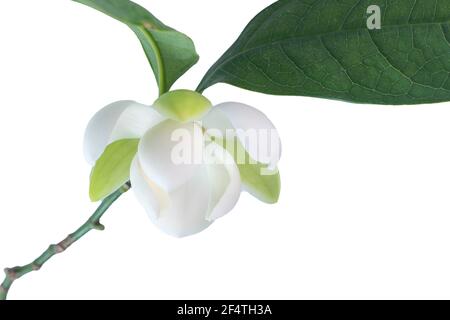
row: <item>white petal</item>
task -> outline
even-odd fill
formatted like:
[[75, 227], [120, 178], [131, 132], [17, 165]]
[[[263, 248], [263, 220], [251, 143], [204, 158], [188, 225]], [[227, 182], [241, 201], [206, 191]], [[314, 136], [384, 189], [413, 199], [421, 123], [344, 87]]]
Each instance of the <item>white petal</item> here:
[[163, 189], [169, 192], [180, 187], [190, 180], [202, 162], [203, 146], [204, 141], [202, 128], [194, 123], [181, 124], [172, 120], [166, 120], [151, 129], [143, 136], [139, 145], [138, 154], [142, 170], [149, 179], [153, 181]]
[[84, 151], [86, 160], [93, 165], [104, 150], [110, 139], [111, 133], [113, 130], [119, 117], [126, 108], [135, 102], [130, 101], [120, 101], [109, 105], [97, 112], [88, 124], [85, 132], [84, 143]]
[[160, 114], [151, 107], [147, 106], [131, 101], [120, 101], [115, 103], [111, 104], [97, 112], [90, 121], [85, 132], [84, 145], [84, 151], [86, 159], [89, 163], [93, 165], [103, 152], [107, 145], [117, 140], [131, 138], [139, 138], [151, 127], [164, 120]]
[[166, 192], [149, 179], [139, 168], [138, 158], [133, 165], [131, 180], [135, 194], [142, 205], [144, 206], [152, 221], [158, 228], [167, 234], [177, 237], [183, 237], [195, 234], [202, 231], [213, 223], [206, 220], [205, 214], [208, 210], [211, 191], [211, 186], [207, 171], [205, 166], [201, 166], [185, 184], [178, 188], [170, 192]]
[[232, 210], [238, 201], [241, 193], [241, 182], [239, 170], [232, 156], [224, 149], [215, 143], [210, 143], [205, 150], [205, 159], [209, 177], [211, 182], [211, 195], [208, 213], [206, 219], [212, 221], [222, 217]]
[[138, 200], [152, 219], [153, 220], [157, 220], [160, 215], [161, 208], [167, 203], [167, 195], [161, 190], [144, 175], [140, 166], [137, 155], [133, 161], [131, 166], [130, 173], [130, 180], [132, 185], [132, 189], [134, 192]]
[[141, 138], [149, 129], [167, 119], [161, 115], [155, 110], [151, 106], [147, 106], [140, 104], [133, 104], [126, 109], [120, 116], [112, 133], [110, 139], [110, 143], [114, 141], [124, 139]]
[[217, 129], [221, 131], [223, 135], [227, 134], [227, 130], [235, 129], [238, 138], [251, 157], [255, 160], [261, 163], [266, 164], [271, 168], [275, 168], [281, 156], [281, 143], [280, 138], [276, 129], [272, 122], [260, 111], [250, 106], [244, 104], [232, 102], [228, 102], [216, 106], [208, 113], [202, 121], [204, 126], [210, 129]]
[[211, 191], [210, 188], [211, 186], [207, 171], [202, 168], [202, 170], [198, 170], [190, 180], [186, 184], [175, 190], [169, 193], [169, 197], [170, 201], [168, 207], [163, 210], [157, 224], [160, 229], [170, 235], [178, 237], [184, 237], [198, 233], [210, 226], [212, 222], [206, 219], [205, 214], [208, 210]]

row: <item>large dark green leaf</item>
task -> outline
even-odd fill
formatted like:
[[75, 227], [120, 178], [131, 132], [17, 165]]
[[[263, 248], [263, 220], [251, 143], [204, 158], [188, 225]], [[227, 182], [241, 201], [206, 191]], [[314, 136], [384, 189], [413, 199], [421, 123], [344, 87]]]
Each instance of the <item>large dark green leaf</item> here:
[[[247, 27], [237, 41], [208, 72], [198, 88], [200, 92], [212, 85], [221, 82], [258, 92], [281, 95], [297, 95], [336, 99], [360, 103], [389, 104], [412, 104], [450, 101], [450, 0], [283, 0], [275, 3], [259, 14]], [[381, 30], [367, 30], [367, 10], [370, 5], [379, 5], [381, 9]]]
[[194, 44], [190, 38], [183, 34], [165, 25], [145, 9], [132, 1], [126, 0], [73, 0], [98, 10], [128, 25], [138, 37], [155, 74], [160, 90], [161, 94], [167, 92], [176, 80], [180, 77], [191, 67], [197, 62], [199, 58], [195, 50]]

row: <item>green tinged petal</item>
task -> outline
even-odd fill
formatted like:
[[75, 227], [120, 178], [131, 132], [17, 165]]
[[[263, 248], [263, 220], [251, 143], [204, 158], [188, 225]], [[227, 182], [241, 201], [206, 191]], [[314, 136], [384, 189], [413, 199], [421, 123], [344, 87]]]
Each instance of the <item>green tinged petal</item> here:
[[245, 190], [261, 201], [270, 204], [274, 204], [278, 202], [281, 190], [281, 181], [279, 172], [277, 168], [273, 170], [269, 170], [267, 165], [258, 162], [250, 157], [243, 146], [237, 138], [233, 139], [228, 139], [226, 143], [222, 140], [216, 137], [215, 136], [214, 141], [225, 148], [233, 157], [239, 169], [242, 183]]
[[202, 95], [194, 91], [186, 90], [175, 90], [162, 95], [153, 105], [155, 109], [163, 115], [173, 120], [184, 123], [187, 122], [200, 119], [211, 109], [212, 105], [208, 99]]
[[129, 180], [131, 163], [138, 150], [139, 139], [125, 139], [113, 142], [107, 147], [96, 163], [91, 173], [90, 186], [90, 191], [89, 191], [91, 200], [95, 202], [103, 199], [112, 193]]
[[250, 164], [238, 165], [241, 177], [241, 179], [246, 191], [265, 203], [272, 204], [277, 203], [279, 199], [281, 188], [281, 181], [278, 169], [271, 171], [267, 170], [266, 166], [259, 163], [255, 164]]

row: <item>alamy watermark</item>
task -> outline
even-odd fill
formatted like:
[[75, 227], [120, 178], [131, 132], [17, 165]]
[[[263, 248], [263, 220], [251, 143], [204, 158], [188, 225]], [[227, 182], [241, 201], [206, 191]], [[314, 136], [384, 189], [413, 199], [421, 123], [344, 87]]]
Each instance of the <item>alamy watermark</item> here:
[[191, 128], [179, 128], [173, 131], [171, 135], [171, 141], [175, 143], [171, 151], [171, 160], [175, 165], [210, 164], [229, 164], [234, 162], [238, 165], [260, 165], [261, 175], [270, 175], [278, 173], [276, 169], [262, 164], [270, 164], [281, 152], [281, 143], [276, 129], [228, 129], [222, 130], [215, 128], [204, 128], [201, 123], [193, 123]]
[[367, 28], [370, 30], [377, 30], [381, 29], [381, 10], [380, 6], [376, 5], [370, 5], [367, 9], [367, 14], [369, 15], [367, 19]]

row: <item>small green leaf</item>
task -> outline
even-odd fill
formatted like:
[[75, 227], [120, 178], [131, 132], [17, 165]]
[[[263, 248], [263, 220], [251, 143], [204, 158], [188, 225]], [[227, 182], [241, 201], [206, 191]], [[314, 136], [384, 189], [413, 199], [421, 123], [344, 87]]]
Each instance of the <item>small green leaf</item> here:
[[139, 139], [126, 139], [113, 142], [107, 147], [102, 155], [97, 161], [91, 173], [90, 186], [90, 197], [93, 202], [98, 201], [103, 199], [112, 193], [129, 180], [131, 163], [137, 152], [139, 141]]
[[176, 80], [180, 77], [198, 61], [199, 57], [196, 52], [193, 42], [189, 37], [165, 25], [144, 8], [134, 2], [127, 0], [73, 0], [98, 10], [122, 22], [130, 27], [134, 32], [140, 41], [142, 46], [154, 72], [160, 89], [160, 94], [167, 92]]
[[255, 197], [264, 202], [270, 204], [274, 204], [278, 202], [281, 189], [281, 181], [279, 172], [277, 168], [273, 170], [269, 170], [267, 166], [252, 159], [241, 143], [237, 138], [226, 140], [226, 144], [220, 137], [212, 137], [213, 141], [227, 150], [233, 157], [239, 169], [242, 183], [246, 191], [247, 191]]
[[[235, 43], [207, 73], [198, 88], [199, 93], [217, 83], [222, 82], [253, 91], [278, 95], [298, 95], [342, 100], [359, 103], [384, 104], [414, 104], [450, 101], [450, 0], [345, 0], [339, 1], [317, 0], [283, 0], [276, 2], [264, 10], [249, 24]], [[368, 23], [374, 17], [369, 9], [377, 4], [381, 10], [381, 30], [369, 28]]]
[[211, 109], [212, 105], [208, 99], [202, 95], [194, 91], [186, 90], [176, 90], [164, 94], [153, 103], [154, 108], [167, 117], [173, 120], [181, 122], [187, 122], [200, 119], [204, 115]]

